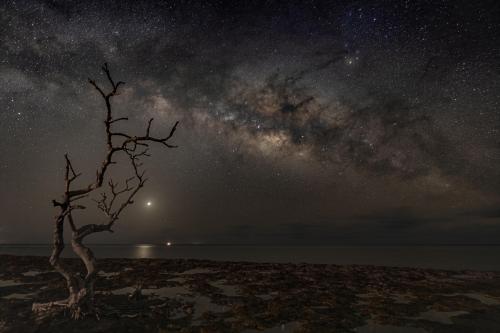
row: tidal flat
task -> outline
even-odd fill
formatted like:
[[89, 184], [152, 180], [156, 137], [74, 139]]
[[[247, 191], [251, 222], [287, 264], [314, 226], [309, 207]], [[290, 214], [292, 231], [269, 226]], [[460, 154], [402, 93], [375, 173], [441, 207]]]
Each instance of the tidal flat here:
[[[232, 262], [186, 259], [100, 259], [95, 301], [100, 318], [90, 317], [75, 321], [63, 313], [53, 317], [36, 316], [31, 310], [33, 302], [46, 302], [64, 299], [67, 295], [64, 279], [50, 268], [47, 257], [0, 255], [0, 332], [223, 332], [402, 332], [500, 332], [500, 272], [464, 270], [442, 270], [415, 268], [375, 266]], [[84, 271], [81, 262], [77, 259], [65, 259], [71, 269]]]

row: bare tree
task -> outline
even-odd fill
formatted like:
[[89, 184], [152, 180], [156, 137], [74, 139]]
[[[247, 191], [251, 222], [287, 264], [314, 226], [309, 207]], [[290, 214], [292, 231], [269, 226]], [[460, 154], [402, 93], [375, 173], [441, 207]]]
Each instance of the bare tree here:
[[[144, 135], [136, 136], [114, 130], [114, 125], [121, 121], [128, 121], [126, 117], [115, 118], [112, 112], [112, 98], [118, 95], [119, 87], [125, 83], [121, 81], [115, 82], [111, 76], [107, 63], [102, 68], [111, 86], [110, 92], [106, 92], [93, 80], [89, 79], [89, 83], [95, 88], [105, 101], [106, 109], [105, 127], [107, 152], [100, 166], [97, 170], [95, 180], [86, 186], [73, 188], [75, 182], [81, 174], [76, 172], [68, 155], [65, 155], [65, 185], [62, 199], [52, 201], [54, 206], [58, 208], [58, 214], [55, 218], [53, 236], [53, 248], [50, 260], [51, 266], [65, 278], [69, 294], [67, 299], [60, 301], [33, 304], [33, 312], [57, 312], [61, 310], [68, 310], [73, 318], [77, 319], [89, 314], [96, 314], [94, 306], [94, 284], [97, 276], [96, 259], [92, 251], [82, 243], [87, 236], [104, 231], [113, 232], [112, 228], [125, 208], [132, 204], [135, 196], [144, 186], [147, 180], [145, 172], [141, 170], [141, 158], [148, 156], [148, 148], [150, 143], [158, 143], [168, 148], [176, 148], [169, 143], [179, 123], [175, 123], [166, 137], [158, 138], [151, 135], [152, 117], [148, 123]], [[79, 226], [74, 222], [74, 211], [86, 208], [78, 202], [99, 189], [105, 189], [107, 184], [108, 190], [108, 196], [104, 190], [97, 199], [93, 199], [99, 209], [106, 215], [106, 221], [101, 224], [90, 224]], [[71, 231], [71, 245], [74, 252], [83, 262], [87, 271], [84, 277], [68, 268], [60, 257], [65, 245], [63, 233], [65, 222], [69, 224]], [[120, 184], [108, 176], [111, 165], [116, 164], [114, 157], [119, 154], [123, 154], [128, 158], [134, 175]]]

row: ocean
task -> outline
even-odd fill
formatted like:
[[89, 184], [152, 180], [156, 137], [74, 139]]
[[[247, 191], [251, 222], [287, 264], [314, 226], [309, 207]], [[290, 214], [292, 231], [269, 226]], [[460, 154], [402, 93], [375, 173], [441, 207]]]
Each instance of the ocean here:
[[[98, 258], [169, 258], [204, 259], [222, 261], [239, 261], [291, 263], [334, 264], [343, 265], [373, 265], [428, 268], [458, 270], [466, 269], [475, 270], [500, 270], [500, 246], [495, 245], [443, 246], [273, 246], [241, 245], [168, 245], [154, 244], [112, 245], [95, 244], [90, 246]], [[2, 244], [0, 248], [0, 254], [49, 256], [52, 248], [48, 245], [8, 245]], [[64, 256], [73, 256], [69, 246], [64, 251]]]

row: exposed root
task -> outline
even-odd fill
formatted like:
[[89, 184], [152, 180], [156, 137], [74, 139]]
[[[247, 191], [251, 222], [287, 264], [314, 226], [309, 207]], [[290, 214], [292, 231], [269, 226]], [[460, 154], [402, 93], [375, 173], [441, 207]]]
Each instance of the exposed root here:
[[87, 316], [95, 316], [98, 321], [100, 318], [99, 314], [92, 301], [86, 296], [88, 295], [83, 288], [81, 291], [65, 300], [43, 303], [34, 303], [32, 306], [32, 311], [34, 312], [38, 319], [42, 319], [62, 314], [68, 314], [73, 319], [77, 320], [82, 319]]
[[33, 303], [32, 307], [32, 311], [33, 311], [37, 319], [40, 320], [58, 315], [63, 312], [68, 308], [68, 300], [62, 300], [60, 301], [56, 301], [44, 303]]

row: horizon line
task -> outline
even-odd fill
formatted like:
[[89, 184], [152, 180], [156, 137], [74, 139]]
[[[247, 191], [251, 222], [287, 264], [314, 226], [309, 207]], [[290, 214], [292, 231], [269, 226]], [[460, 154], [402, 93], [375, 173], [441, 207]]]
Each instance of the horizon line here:
[[[328, 244], [320, 243], [322, 244], [299, 243], [294, 244], [290, 243], [202, 243], [198, 242], [194, 243], [185, 242], [179, 243], [172, 242], [171, 246], [265, 246], [269, 247], [273, 246], [300, 247], [346, 247], [369, 246], [377, 247], [378, 246], [500, 246], [500, 243], [364, 243], [342, 244]], [[85, 245], [96, 246], [167, 246], [165, 242], [161, 243], [88, 243]], [[0, 246], [52, 246], [52, 243], [26, 243], [0, 243]]]

